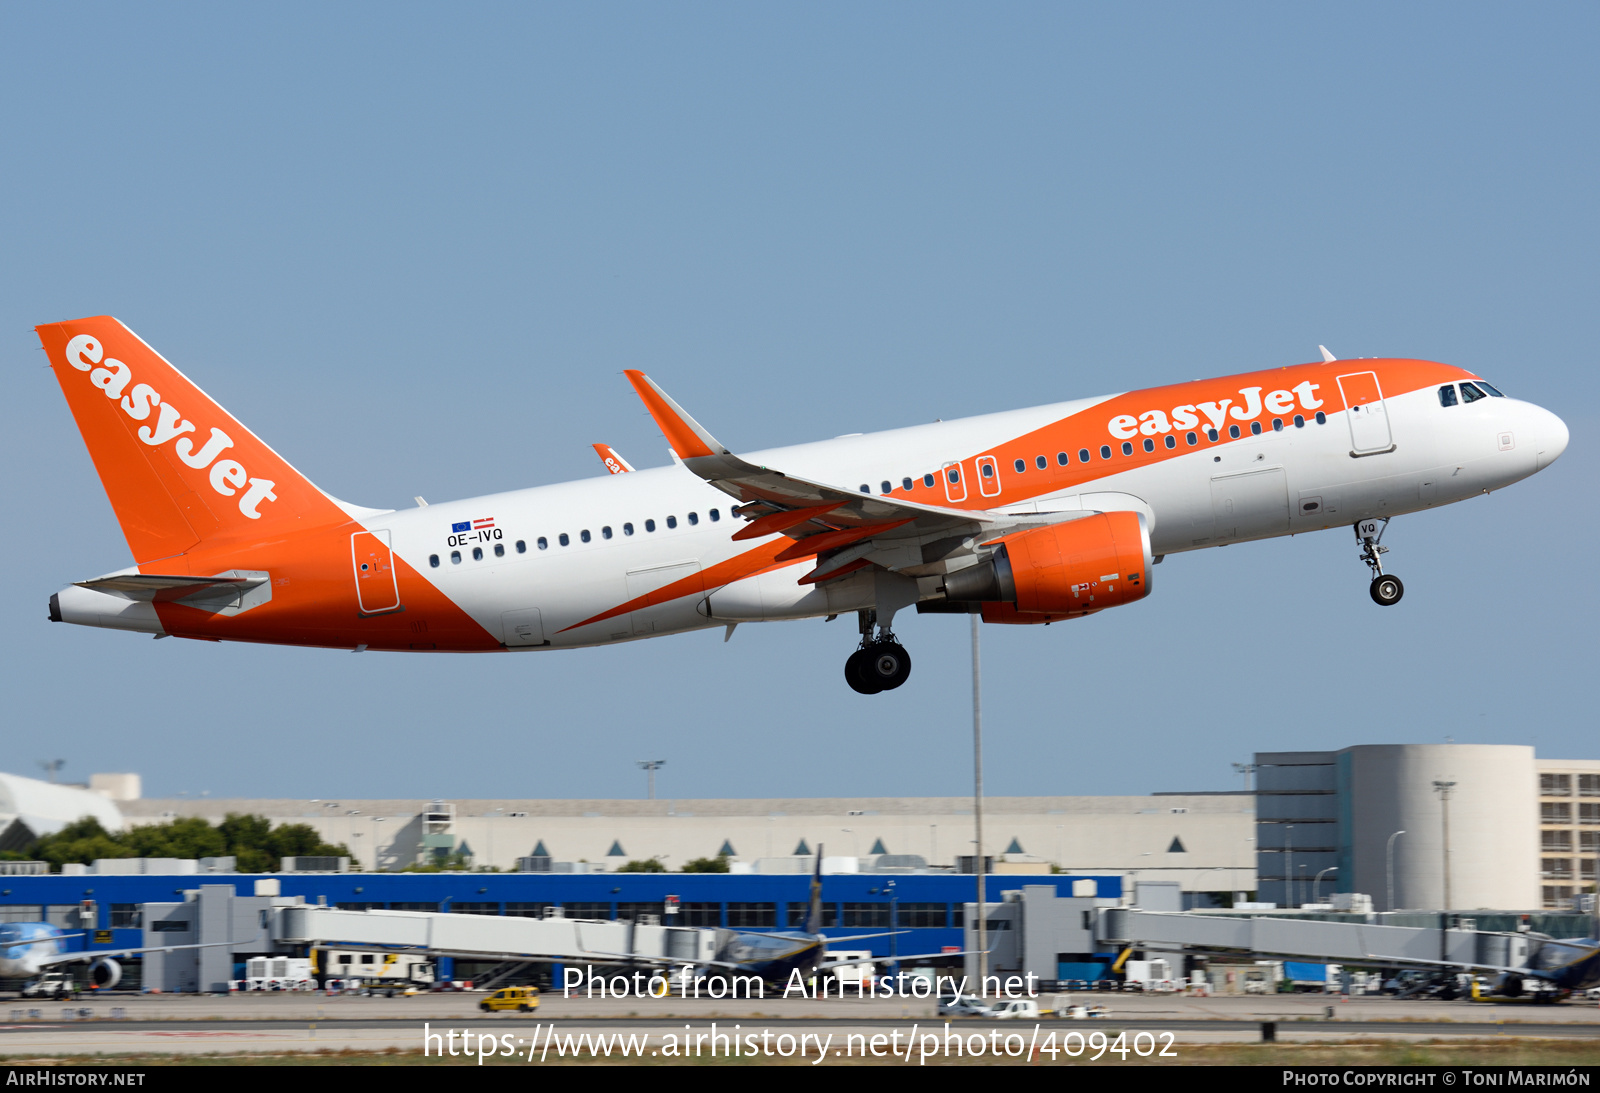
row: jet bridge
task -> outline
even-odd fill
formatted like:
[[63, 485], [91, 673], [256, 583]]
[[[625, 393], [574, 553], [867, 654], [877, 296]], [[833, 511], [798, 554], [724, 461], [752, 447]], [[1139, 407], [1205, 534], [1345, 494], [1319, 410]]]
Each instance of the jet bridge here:
[[689, 965], [705, 963], [715, 958], [717, 930], [709, 928], [661, 926], [653, 923], [569, 919], [560, 917], [532, 918], [386, 910], [345, 910], [305, 905], [273, 907], [272, 938], [279, 947], [301, 946], [392, 951], [424, 951], [433, 955], [479, 960], [510, 960], [588, 963], [638, 962]]
[[1273, 956], [1298, 957], [1321, 962], [1410, 964], [1500, 968], [1525, 967], [1538, 940], [1523, 934], [1496, 933], [1463, 928], [1385, 926], [1353, 921], [1325, 921], [1275, 916], [1207, 915], [1190, 912], [1160, 912], [1126, 908], [1099, 908], [1094, 921], [1095, 940], [1107, 946], [1193, 950], [1201, 952], [1234, 951]]

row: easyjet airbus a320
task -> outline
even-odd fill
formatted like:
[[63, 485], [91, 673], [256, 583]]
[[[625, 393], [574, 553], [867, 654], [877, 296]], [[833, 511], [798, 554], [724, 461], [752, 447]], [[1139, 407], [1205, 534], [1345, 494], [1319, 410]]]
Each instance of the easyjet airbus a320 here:
[[37, 328], [137, 564], [66, 588], [50, 598], [51, 620], [170, 636], [376, 650], [497, 651], [589, 646], [746, 622], [858, 614], [861, 644], [846, 662], [846, 681], [863, 694], [900, 687], [911, 661], [891, 629], [899, 611], [979, 613], [989, 623], [1049, 623], [1116, 607], [1150, 595], [1153, 566], [1169, 553], [1341, 526], [1354, 527], [1377, 604], [1397, 604], [1404, 588], [1382, 565], [1381, 535], [1390, 517], [1460, 500], [1525, 479], [1558, 458], [1569, 440], [1561, 419], [1455, 366], [1406, 358], [1323, 361], [734, 456], [642, 372], [625, 373], [673, 448], [675, 465], [636, 471], [602, 445], [608, 476], [401, 510], [366, 509], [326, 495], [116, 319], [102, 316]]

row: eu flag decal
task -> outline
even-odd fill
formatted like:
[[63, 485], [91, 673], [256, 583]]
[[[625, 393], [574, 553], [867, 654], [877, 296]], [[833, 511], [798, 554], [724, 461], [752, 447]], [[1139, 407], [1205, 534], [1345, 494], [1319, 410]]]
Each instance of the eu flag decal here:
[[457, 533], [469, 531], [473, 528], [471, 521], [464, 521], [452, 523], [451, 528], [452, 533]]

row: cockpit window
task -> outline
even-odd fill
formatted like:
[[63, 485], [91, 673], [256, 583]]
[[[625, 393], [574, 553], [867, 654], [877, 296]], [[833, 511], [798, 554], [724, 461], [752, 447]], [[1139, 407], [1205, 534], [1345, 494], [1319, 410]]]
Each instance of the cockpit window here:
[[1478, 380], [1475, 384], [1488, 392], [1492, 397], [1505, 397], [1499, 390], [1482, 380]]
[[1469, 404], [1488, 396], [1476, 384], [1469, 382], [1464, 382], [1460, 384], [1463, 401]]
[[1449, 407], [1457, 405], [1458, 401], [1454, 384], [1451, 384], [1440, 387], [1438, 393], [1441, 407]]

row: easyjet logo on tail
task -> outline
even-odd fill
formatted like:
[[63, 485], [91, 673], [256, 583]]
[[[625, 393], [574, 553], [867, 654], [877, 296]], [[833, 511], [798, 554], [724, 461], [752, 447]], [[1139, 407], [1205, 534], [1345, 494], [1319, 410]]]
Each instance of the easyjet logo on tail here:
[[1288, 414], [1298, 404], [1307, 411], [1314, 411], [1325, 403], [1315, 395], [1320, 385], [1307, 380], [1289, 389], [1273, 390], [1263, 397], [1261, 386], [1243, 387], [1238, 392], [1243, 398], [1241, 403], [1229, 398], [1173, 407], [1170, 413], [1160, 409], [1148, 410], [1138, 415], [1124, 414], [1113, 417], [1108, 423], [1109, 433], [1120, 440], [1129, 440], [1142, 433], [1148, 436], [1195, 428], [1203, 415], [1208, 420], [1210, 429], [1221, 431], [1230, 416], [1241, 423], [1251, 421], [1262, 413], [1263, 408], [1276, 415]]
[[221, 428], [212, 427], [203, 444], [195, 448], [196, 426], [147, 383], [135, 383], [132, 368], [118, 359], [105, 357], [103, 347], [95, 337], [85, 334], [71, 338], [65, 349], [66, 360], [75, 370], [88, 373], [89, 381], [122, 409], [132, 420], [151, 423], [138, 427], [137, 436], [143, 444], [157, 448], [171, 442], [176, 455], [187, 467], [206, 472], [212, 490], [225, 497], [238, 496], [238, 509], [246, 518], [260, 519], [259, 504], [277, 500], [272, 479], [252, 478], [238, 460], [222, 457], [235, 443]]

